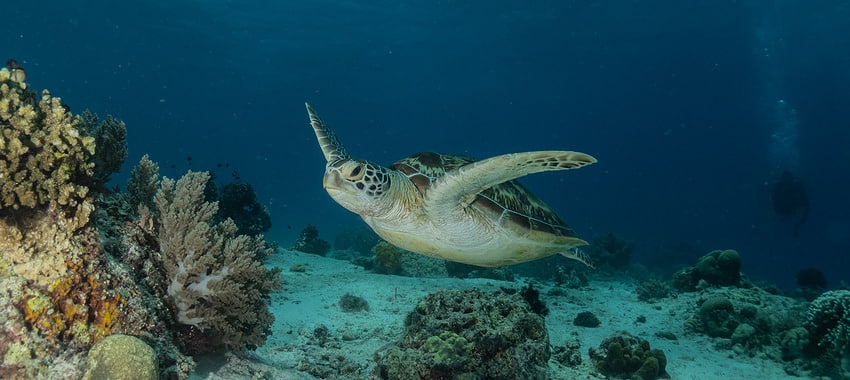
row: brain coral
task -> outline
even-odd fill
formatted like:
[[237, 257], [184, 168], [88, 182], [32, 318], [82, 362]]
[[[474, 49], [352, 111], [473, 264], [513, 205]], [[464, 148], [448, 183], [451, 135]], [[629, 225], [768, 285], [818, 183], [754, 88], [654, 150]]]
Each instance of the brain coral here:
[[81, 134], [77, 127], [80, 120], [68, 111], [59, 98], [53, 97], [46, 89], [39, 97], [33, 92], [26, 89], [26, 85], [12, 80], [9, 70], [2, 68], [0, 72], [0, 213], [27, 208], [31, 209], [52, 204], [59, 210], [76, 219], [76, 228], [86, 224], [92, 208], [86, 199], [94, 167], [90, 161], [95, 149], [94, 139]]

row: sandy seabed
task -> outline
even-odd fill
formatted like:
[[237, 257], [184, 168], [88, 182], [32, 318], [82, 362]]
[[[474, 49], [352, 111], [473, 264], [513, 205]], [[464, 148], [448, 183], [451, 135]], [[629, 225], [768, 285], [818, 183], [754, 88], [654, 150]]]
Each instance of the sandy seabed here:
[[[283, 268], [284, 289], [273, 296], [271, 309], [276, 318], [270, 338], [247, 359], [228, 354], [202, 358], [193, 379], [250, 379], [263, 378], [286, 379], [372, 379], [375, 352], [385, 345], [396, 341], [403, 335], [403, 320], [423, 296], [442, 289], [461, 289], [476, 288], [486, 291], [495, 291], [502, 287], [518, 289], [527, 283], [523, 277], [511, 282], [486, 279], [420, 278], [377, 274], [345, 261], [294, 251], [282, 250], [268, 260], [268, 265]], [[553, 359], [549, 360], [549, 378], [554, 379], [601, 379], [606, 377], [595, 370], [587, 349], [599, 345], [604, 338], [623, 330], [650, 342], [651, 346], [664, 351], [668, 359], [667, 372], [672, 379], [799, 379], [785, 373], [780, 363], [758, 355], [740, 355], [728, 349], [715, 348], [717, 340], [688, 330], [685, 322], [694, 311], [700, 297], [699, 293], [686, 293], [651, 304], [638, 301], [633, 280], [591, 280], [590, 285], [579, 289], [566, 289], [563, 296], [547, 296], [554, 284], [533, 282], [550, 311], [545, 319], [552, 347], [578, 340], [581, 345], [582, 364], [574, 367], [564, 366]], [[364, 298], [369, 304], [369, 311], [343, 312], [337, 303], [346, 292]], [[602, 321], [598, 328], [575, 327], [572, 320], [582, 311], [591, 311]], [[663, 339], [654, 335], [660, 331], [675, 333], [676, 340]], [[316, 337], [316, 329], [327, 328], [327, 340], [320, 342]], [[306, 272], [290, 272], [289, 267], [304, 263]], [[334, 371], [342, 368], [349, 368], [344, 376]], [[637, 322], [638, 316], [646, 316], [646, 322]]]

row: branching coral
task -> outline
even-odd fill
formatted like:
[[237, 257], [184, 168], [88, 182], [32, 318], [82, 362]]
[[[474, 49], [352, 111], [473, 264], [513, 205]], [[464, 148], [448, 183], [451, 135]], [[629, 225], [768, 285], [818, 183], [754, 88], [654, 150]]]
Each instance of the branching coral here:
[[92, 159], [94, 166], [93, 172], [94, 184], [99, 188], [104, 188], [109, 181], [112, 174], [119, 171], [127, 156], [126, 125], [121, 121], [116, 119], [109, 115], [103, 120], [99, 122], [98, 116], [88, 111], [84, 111], [80, 116], [80, 129], [85, 134], [94, 137], [97, 148]]
[[94, 139], [83, 135], [78, 129], [79, 119], [70, 114], [60, 100], [45, 90], [39, 99], [22, 84], [11, 80], [9, 70], [2, 68], [0, 72], [0, 213], [26, 208], [32, 209], [55, 203], [56, 209], [76, 219], [75, 227], [86, 225], [92, 207], [87, 199], [94, 165], [89, 161], [94, 153], [95, 146]]
[[130, 205], [134, 209], [142, 205], [150, 209], [154, 209], [153, 204], [153, 198], [160, 184], [159, 177], [159, 166], [153, 162], [146, 153], [131, 171], [126, 187]]
[[256, 199], [256, 194], [251, 184], [242, 182], [236, 182], [222, 186], [219, 199], [219, 209], [218, 216], [223, 219], [232, 218], [238, 227], [238, 234], [255, 235], [263, 233], [267, 231], [271, 228], [271, 217], [266, 207], [259, 203]]
[[169, 286], [167, 291], [178, 322], [196, 327], [224, 344], [237, 347], [262, 345], [270, 331], [270, 326], [274, 318], [267, 308], [270, 293], [280, 287], [279, 270], [268, 270], [263, 265], [264, 259], [272, 253], [261, 236], [236, 235], [236, 225], [229, 219], [217, 224], [210, 223], [217, 210], [217, 203], [204, 202], [204, 190], [210, 174], [202, 172], [190, 172], [176, 182], [165, 177], [154, 199], [160, 219], [158, 236]]
[[315, 254], [323, 256], [330, 250], [330, 244], [324, 240], [318, 237], [319, 233], [318, 229], [314, 226], [308, 224], [301, 232], [298, 239], [292, 248], [302, 252]]

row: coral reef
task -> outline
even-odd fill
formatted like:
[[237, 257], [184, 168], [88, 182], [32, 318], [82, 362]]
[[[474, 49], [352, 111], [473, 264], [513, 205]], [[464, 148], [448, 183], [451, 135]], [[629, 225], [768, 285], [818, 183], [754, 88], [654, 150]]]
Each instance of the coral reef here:
[[741, 262], [740, 255], [734, 250], [717, 250], [711, 252], [699, 259], [696, 266], [697, 272], [701, 278], [712, 285], [721, 286], [736, 286], [740, 284], [741, 278], [740, 270], [741, 266]]
[[568, 341], [562, 346], [552, 346], [552, 357], [554, 360], [562, 365], [570, 367], [576, 367], [582, 363], [581, 348], [581, 343], [578, 340]]
[[107, 337], [92, 347], [88, 354], [88, 369], [83, 379], [87, 380], [98, 379], [124, 379], [155, 380], [159, 378], [159, 370], [155, 351], [143, 341], [133, 336], [117, 334]]
[[486, 268], [467, 264], [444, 260], [446, 271], [450, 276], [460, 278], [485, 278], [503, 281], [513, 281], [514, 279], [513, 273], [509, 267]]
[[369, 310], [369, 306], [367, 301], [361, 297], [347, 293], [340, 297], [339, 303], [340, 309], [344, 312], [352, 312], [367, 311]]
[[578, 289], [588, 285], [590, 280], [585, 272], [575, 270], [573, 267], [568, 270], [562, 265], [557, 266], [557, 270], [553, 276], [554, 283], [558, 286], [564, 286], [571, 289]]
[[670, 296], [671, 294], [671, 288], [666, 282], [656, 279], [649, 279], [640, 283], [636, 290], [638, 296], [638, 300], [650, 303], [654, 303]]
[[257, 235], [267, 231], [272, 227], [271, 217], [266, 207], [259, 203], [256, 199], [256, 194], [251, 184], [242, 182], [236, 182], [222, 186], [219, 192], [219, 208], [217, 216], [221, 219], [231, 218], [238, 227], [237, 234], [252, 235]]
[[364, 226], [359, 226], [353, 228], [345, 229], [337, 235], [334, 241], [334, 248], [337, 250], [352, 250], [360, 253], [361, 255], [368, 256], [372, 255], [371, 249], [381, 241], [380, 237], [369, 228]]
[[806, 268], [799, 271], [796, 276], [796, 280], [798, 288], [792, 291], [791, 294], [802, 297], [808, 301], [813, 301], [825, 291], [827, 290], [827, 280], [825, 274], [820, 270], [816, 268]]
[[17, 210], [50, 207], [52, 211], [70, 223], [69, 227], [73, 230], [83, 227], [88, 221], [92, 206], [88, 198], [94, 165], [90, 160], [95, 151], [94, 138], [83, 135], [78, 129], [79, 118], [72, 115], [61, 102], [60, 98], [54, 97], [45, 89], [39, 98], [34, 92], [27, 90], [25, 85], [12, 80], [10, 71], [3, 67], [0, 71], [0, 215], [8, 215]]
[[600, 326], [600, 321], [595, 314], [589, 311], [580, 312], [574, 319], [572, 323], [576, 326], [594, 328]]
[[443, 290], [430, 294], [421, 300], [405, 320], [405, 333], [400, 341], [382, 348], [375, 355], [377, 365], [374, 376], [382, 379], [413, 378], [433, 379], [444, 378], [494, 378], [498, 379], [541, 378], [546, 377], [546, 364], [549, 358], [549, 337], [542, 317], [532, 311], [528, 304], [520, 295], [501, 292], [487, 293], [476, 289], [466, 290]]
[[159, 166], [153, 162], [146, 153], [142, 157], [137, 165], [131, 170], [130, 177], [126, 184], [126, 190], [127, 200], [132, 210], [136, 210], [140, 205], [145, 207], [150, 210], [155, 210], [153, 202], [153, 198], [160, 185]]
[[725, 297], [721, 296], [715, 296], [704, 301], [700, 307], [699, 312], [699, 316], [703, 326], [703, 330], [708, 336], [727, 338], [731, 337], [739, 323], [739, 319], [736, 314], [735, 309], [731, 301]]
[[631, 335], [627, 332], [623, 331], [602, 340], [601, 346], [590, 348], [589, 353], [597, 368], [602, 374], [613, 377], [646, 380], [652, 380], [666, 375], [667, 358], [663, 351], [656, 349], [651, 349], [649, 342]]
[[300, 232], [298, 240], [294, 244], [293, 249], [303, 252], [315, 254], [321, 256], [325, 256], [330, 249], [330, 244], [318, 237], [319, 233], [318, 229], [314, 226], [309, 224]]
[[204, 172], [189, 172], [176, 182], [168, 178], [162, 180], [160, 189], [154, 197], [154, 202], [159, 212], [159, 229], [158, 236], [168, 285], [167, 292], [177, 322], [192, 327], [189, 337], [206, 341], [206, 348], [212, 348], [222, 345], [251, 348], [264, 343], [274, 318], [267, 308], [270, 292], [280, 288], [279, 269], [269, 270], [263, 266], [264, 259], [272, 253], [261, 236], [236, 235], [236, 225], [229, 219], [213, 225], [211, 221], [217, 210], [216, 203], [203, 202], [204, 191], [210, 175]]
[[[549, 309], [545, 304], [539, 297], [539, 291], [533, 288], [532, 284], [529, 284], [521, 289], [520, 289], [519, 293], [522, 297], [528, 304], [532, 311], [541, 316], [545, 317], [549, 313]], [[502, 288], [503, 291], [510, 293], [509, 289]]]
[[96, 149], [91, 160], [94, 164], [93, 173], [94, 186], [96, 190], [103, 192], [113, 173], [118, 173], [127, 156], [126, 125], [121, 121], [116, 119], [109, 115], [103, 120], [99, 122], [98, 116], [88, 111], [84, 111], [79, 118], [79, 129], [86, 135], [94, 137]]
[[387, 274], [398, 274], [402, 272], [401, 263], [401, 258], [402, 250], [399, 248], [385, 241], [381, 241], [373, 247], [374, 259], [373, 258], [374, 264], [373, 269], [376, 273]]
[[824, 293], [810, 304], [806, 317], [805, 326], [809, 333], [810, 344], [814, 346], [811, 351], [818, 354], [829, 352], [842, 356], [850, 356], [850, 290], [836, 290]]
[[623, 269], [627, 268], [630, 262], [631, 255], [634, 250], [634, 243], [623, 239], [612, 233], [594, 236], [588, 248], [587, 253], [592, 257], [597, 267], [608, 266], [614, 269]]
[[470, 358], [474, 345], [462, 336], [450, 331], [444, 331], [438, 336], [432, 336], [428, 338], [422, 347], [423, 351], [432, 354], [434, 363], [438, 366], [457, 367], [462, 367]]
[[816, 268], [806, 268], [799, 271], [796, 276], [796, 281], [799, 287], [804, 288], [809, 288], [819, 290], [823, 290], [827, 288], [828, 283], [825, 274], [820, 270]]
[[715, 250], [701, 257], [695, 267], [686, 267], [675, 273], [673, 277], [673, 284], [675, 288], [682, 291], [691, 292], [701, 288], [712, 286], [743, 286], [742, 277], [740, 272], [741, 262], [740, 255], [734, 250]]

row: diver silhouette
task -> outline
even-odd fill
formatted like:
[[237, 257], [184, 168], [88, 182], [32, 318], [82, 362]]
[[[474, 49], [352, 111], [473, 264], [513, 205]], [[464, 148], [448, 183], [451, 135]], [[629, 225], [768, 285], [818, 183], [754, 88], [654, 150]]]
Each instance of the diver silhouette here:
[[799, 231], [800, 227], [806, 220], [809, 214], [810, 206], [808, 195], [802, 181], [789, 171], [785, 169], [779, 179], [774, 185], [772, 192], [772, 202], [774, 210], [777, 214], [790, 217], [799, 216], [799, 219], [795, 223], [793, 229], [794, 236], [799, 236]]

